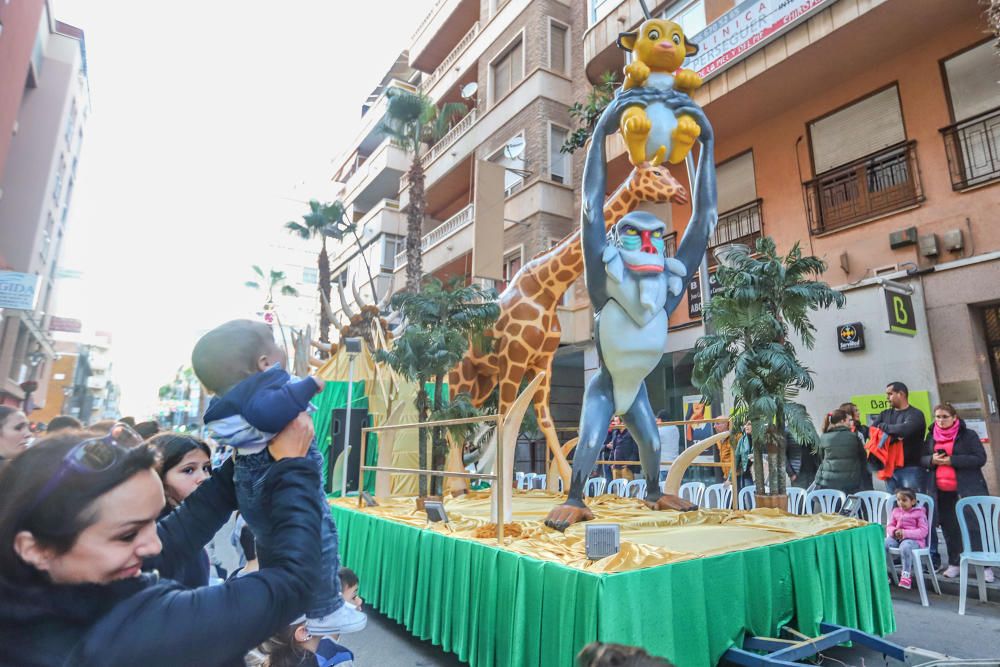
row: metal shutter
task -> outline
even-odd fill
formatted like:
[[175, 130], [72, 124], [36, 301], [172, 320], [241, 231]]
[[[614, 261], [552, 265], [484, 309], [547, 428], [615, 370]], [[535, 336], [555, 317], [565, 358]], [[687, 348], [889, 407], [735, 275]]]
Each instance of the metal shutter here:
[[809, 129], [814, 161], [815, 173], [820, 174], [895, 144], [906, 141], [897, 88], [893, 86], [811, 124]]
[[717, 180], [718, 212], [724, 213], [757, 199], [752, 151], [746, 153], [719, 166], [717, 170]]
[[994, 43], [990, 41], [962, 53], [946, 61], [945, 66], [955, 122], [963, 120], [1000, 106], [1000, 60], [994, 52]]

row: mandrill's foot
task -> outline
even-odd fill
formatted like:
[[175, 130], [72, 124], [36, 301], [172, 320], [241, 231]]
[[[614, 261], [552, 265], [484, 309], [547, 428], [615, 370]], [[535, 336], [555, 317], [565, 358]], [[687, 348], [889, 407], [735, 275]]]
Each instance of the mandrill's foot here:
[[552, 509], [545, 520], [545, 525], [561, 532], [565, 531], [570, 525], [583, 521], [588, 521], [594, 518], [592, 511], [584, 505], [579, 505], [571, 504], [567, 502]]
[[667, 510], [684, 511], [693, 511], [699, 509], [696, 505], [678, 496], [668, 494], [664, 494], [654, 500], [643, 500], [644, 504], [651, 509], [659, 511]]

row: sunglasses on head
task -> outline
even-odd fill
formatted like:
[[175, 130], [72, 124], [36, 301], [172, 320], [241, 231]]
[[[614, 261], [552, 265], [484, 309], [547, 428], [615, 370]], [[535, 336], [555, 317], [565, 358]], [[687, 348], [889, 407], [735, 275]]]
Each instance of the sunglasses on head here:
[[41, 489], [25, 514], [30, 513], [49, 497], [66, 479], [73, 475], [84, 475], [104, 472], [112, 468], [124, 459], [127, 450], [135, 447], [143, 442], [143, 437], [125, 423], [120, 422], [113, 425], [107, 435], [84, 440], [71, 448], [63, 458], [56, 472]]

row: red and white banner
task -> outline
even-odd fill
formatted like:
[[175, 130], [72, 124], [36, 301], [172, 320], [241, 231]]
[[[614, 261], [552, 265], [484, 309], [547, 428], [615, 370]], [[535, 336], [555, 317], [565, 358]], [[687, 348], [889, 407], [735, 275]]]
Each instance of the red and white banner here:
[[821, 6], [828, 4], [831, 0], [747, 0], [714, 21], [702, 31], [691, 38], [700, 48], [699, 54], [685, 62], [685, 67], [695, 70], [701, 77], [707, 78], [761, 47], [807, 17], [816, 13]]

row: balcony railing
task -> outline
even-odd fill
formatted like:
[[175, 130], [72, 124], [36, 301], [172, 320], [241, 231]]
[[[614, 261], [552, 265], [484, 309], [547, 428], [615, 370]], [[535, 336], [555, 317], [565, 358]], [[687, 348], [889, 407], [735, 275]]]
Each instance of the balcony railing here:
[[480, 24], [478, 20], [462, 38], [445, 58], [437, 68], [420, 83], [419, 88], [420, 92], [426, 94], [433, 86], [452, 66], [458, 58], [479, 33]]
[[1000, 179], [1000, 106], [939, 130], [944, 140], [953, 190], [959, 191]]
[[707, 256], [710, 267], [718, 263], [711, 251], [717, 247], [737, 243], [747, 245], [753, 253], [756, 246], [756, 240], [762, 236], [762, 199], [754, 201], [719, 215], [719, 219], [715, 232], [710, 240]]
[[914, 140], [892, 146], [822, 174], [804, 184], [811, 233], [820, 234], [891, 213], [920, 203], [924, 198], [921, 187]]
[[[422, 254], [456, 233], [473, 222], [474, 218], [474, 204], [470, 204], [422, 237], [420, 249]], [[395, 269], [399, 270], [406, 262], [406, 253], [405, 249], [395, 256]]]
[[477, 109], [473, 108], [437, 142], [421, 157], [421, 162], [426, 166], [435, 159], [449, 147], [452, 143], [469, 130], [476, 120], [477, 116]]

